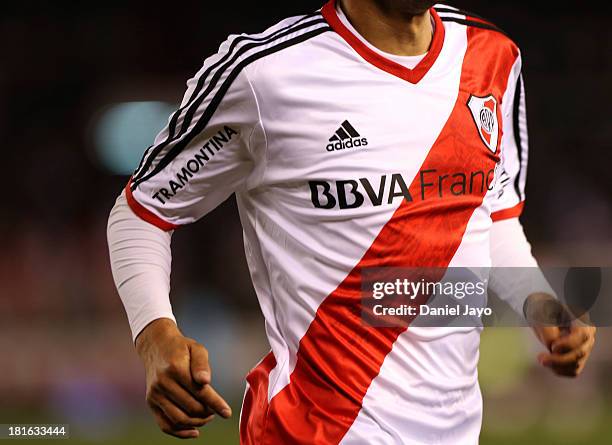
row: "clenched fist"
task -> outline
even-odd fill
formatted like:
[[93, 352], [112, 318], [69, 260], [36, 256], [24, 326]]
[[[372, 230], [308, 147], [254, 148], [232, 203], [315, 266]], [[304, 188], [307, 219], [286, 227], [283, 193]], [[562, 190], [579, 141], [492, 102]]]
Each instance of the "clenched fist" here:
[[216, 413], [225, 418], [231, 417], [231, 410], [228, 404], [211, 386], [211, 371], [208, 361], [208, 354], [206, 349], [194, 340], [183, 336], [173, 321], [168, 319], [158, 319], [147, 326], [137, 337], [136, 348], [144, 364], [146, 375], [146, 400], [161, 430], [170, 435], [181, 438], [199, 438], [198, 428], [210, 422]]
[[576, 377], [581, 374], [587, 362], [595, 343], [596, 328], [587, 324], [582, 320], [575, 318], [570, 310], [551, 296], [544, 294], [533, 294], [527, 299], [525, 307], [525, 314], [537, 337], [549, 352], [540, 353], [537, 358], [542, 365], [549, 368], [557, 375], [569, 377]]

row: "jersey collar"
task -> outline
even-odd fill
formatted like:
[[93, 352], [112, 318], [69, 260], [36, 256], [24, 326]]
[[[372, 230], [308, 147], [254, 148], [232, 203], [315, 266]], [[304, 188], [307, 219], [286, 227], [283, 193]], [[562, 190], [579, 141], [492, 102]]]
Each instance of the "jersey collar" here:
[[437, 59], [442, 49], [445, 33], [444, 25], [434, 8], [430, 8], [430, 13], [435, 22], [435, 29], [430, 49], [426, 55], [413, 69], [409, 69], [389, 59], [374, 51], [362, 42], [360, 38], [354, 35], [341, 21], [336, 12], [336, 0], [330, 0], [323, 7], [321, 11], [322, 15], [334, 31], [339, 35], [363, 58], [368, 62], [382, 70], [407, 81], [414, 84], [418, 83], [425, 75], [433, 65]]

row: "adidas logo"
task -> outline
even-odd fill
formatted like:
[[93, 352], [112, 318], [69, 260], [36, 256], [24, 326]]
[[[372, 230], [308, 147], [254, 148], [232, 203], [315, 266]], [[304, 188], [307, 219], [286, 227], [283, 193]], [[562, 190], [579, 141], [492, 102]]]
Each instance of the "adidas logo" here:
[[334, 134], [329, 140], [330, 143], [326, 146], [327, 151], [331, 152], [355, 147], [363, 147], [368, 145], [367, 138], [361, 136], [351, 124], [346, 119]]

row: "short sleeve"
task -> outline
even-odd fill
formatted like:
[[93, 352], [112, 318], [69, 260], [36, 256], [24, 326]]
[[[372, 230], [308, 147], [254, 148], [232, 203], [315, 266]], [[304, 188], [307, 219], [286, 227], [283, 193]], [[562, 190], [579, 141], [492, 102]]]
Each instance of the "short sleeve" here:
[[528, 137], [524, 82], [523, 82], [521, 57], [519, 56], [514, 65], [508, 81], [507, 89], [503, 99], [502, 108], [502, 124], [503, 132], [501, 144], [501, 168], [492, 205], [492, 220], [496, 221], [519, 217], [522, 212], [525, 200], [525, 191], [528, 155]]
[[139, 166], [132, 176], [126, 188], [126, 196], [131, 209], [143, 219], [165, 230], [170, 230], [198, 220], [224, 201], [234, 192], [246, 186], [257, 162], [256, 148], [251, 139], [259, 120], [256, 99], [240, 59], [231, 54], [231, 38], [220, 47], [219, 52], [206, 60], [201, 70], [187, 82], [187, 90], [180, 107], [170, 118], [168, 124], [157, 136], [153, 144], [145, 153]]

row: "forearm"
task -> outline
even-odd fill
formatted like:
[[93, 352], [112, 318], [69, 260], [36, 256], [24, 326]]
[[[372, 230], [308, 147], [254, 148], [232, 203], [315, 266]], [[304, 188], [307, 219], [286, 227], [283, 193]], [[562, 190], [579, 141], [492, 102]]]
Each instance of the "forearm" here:
[[531, 247], [517, 218], [494, 222], [491, 231], [491, 248], [492, 268], [490, 276], [490, 286], [497, 295], [506, 302], [519, 314], [524, 314], [524, 306], [527, 299], [530, 295], [543, 294], [554, 296], [555, 293], [544, 276], [531, 252]]
[[133, 339], [151, 322], [160, 318], [174, 319], [169, 298], [171, 261], [171, 232], [166, 232], [142, 220], [132, 212], [128, 205], [123, 192], [118, 198], [111, 212], [108, 222], [107, 233], [111, 265], [114, 281], [127, 314], [132, 333]]

